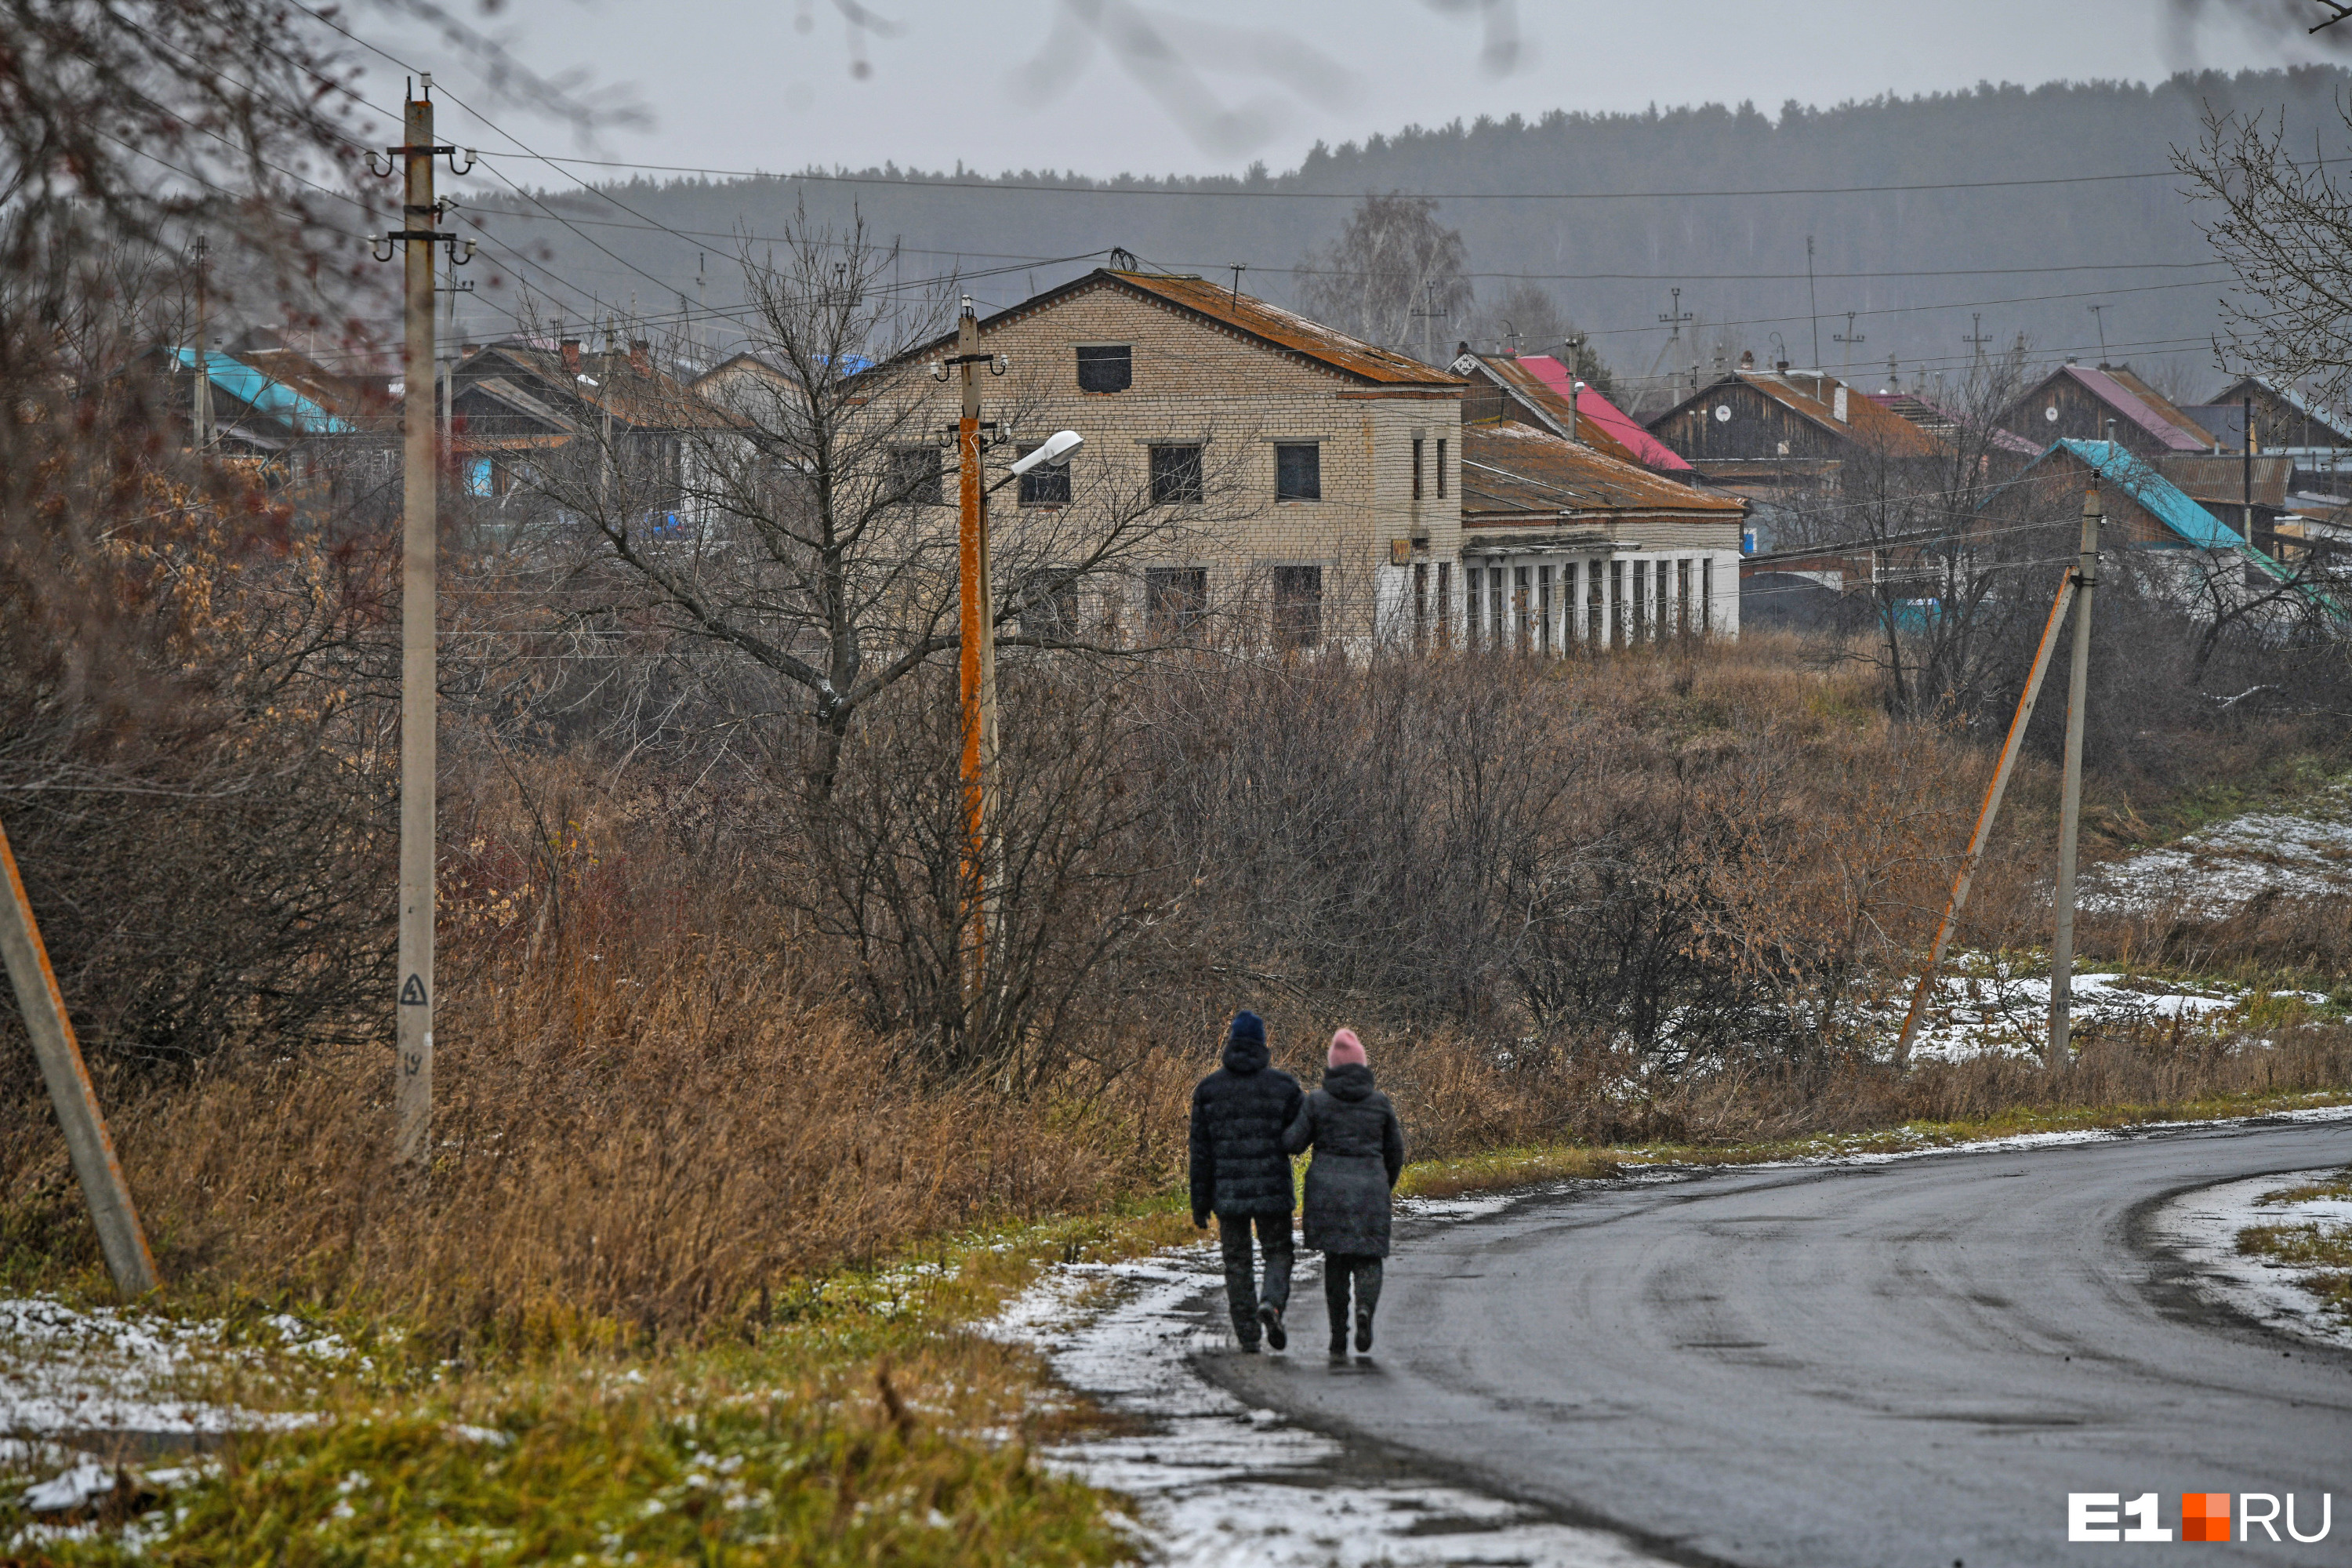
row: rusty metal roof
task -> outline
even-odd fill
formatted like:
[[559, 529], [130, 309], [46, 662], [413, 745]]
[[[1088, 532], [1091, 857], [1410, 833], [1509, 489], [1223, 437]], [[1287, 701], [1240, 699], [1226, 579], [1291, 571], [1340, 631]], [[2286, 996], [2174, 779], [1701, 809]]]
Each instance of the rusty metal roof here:
[[2212, 455], [2165, 453], [2152, 458], [2157, 470], [2200, 505], [2237, 507], [2247, 503], [2250, 487], [2252, 505], [2282, 511], [2288, 509], [2295, 459], [2290, 455], [2256, 455], [2250, 461], [2242, 455]]
[[[1465, 384], [1461, 377], [1197, 276], [1100, 268], [980, 320], [982, 334], [1013, 322], [1088, 289], [1109, 285], [1170, 305], [1248, 336], [1271, 348], [1298, 354], [1374, 386], [1456, 391]], [[886, 370], [929, 357], [955, 341], [951, 332], [897, 354], [877, 369]]]
[[[1735, 377], [1832, 434], [1904, 455], [1927, 455], [1940, 449], [1942, 444], [1918, 426], [1883, 407], [1859, 388], [1825, 374], [1734, 372]], [[1847, 387], [1847, 419], [1841, 421], [1835, 414], [1835, 391], [1841, 384]]]
[[566, 371], [561, 349], [549, 350], [520, 340], [508, 340], [483, 348], [457, 369], [461, 394], [468, 382], [484, 383], [498, 379], [495, 365], [500, 360], [535, 385], [528, 389], [564, 420], [600, 416], [608, 410], [615, 420], [638, 430], [676, 430], [698, 427], [722, 427], [737, 421], [726, 411], [657, 368], [640, 372], [625, 353], [583, 350], [578, 373]]
[[1586, 445], [1520, 424], [1480, 425], [1464, 427], [1461, 468], [1461, 510], [1466, 525], [1534, 514], [1614, 512], [1703, 514], [1732, 521], [1747, 513], [1746, 501], [1711, 494], [1660, 476], [1634, 463], [1605, 455]]
[[[1913, 393], [1892, 391], [1868, 395], [1872, 400], [1915, 425], [1937, 439], [1948, 443], [1969, 424], [1968, 417]], [[1979, 430], [1987, 444], [1999, 450], [2027, 458], [2038, 457], [2044, 448], [2023, 437], [1995, 426]]]

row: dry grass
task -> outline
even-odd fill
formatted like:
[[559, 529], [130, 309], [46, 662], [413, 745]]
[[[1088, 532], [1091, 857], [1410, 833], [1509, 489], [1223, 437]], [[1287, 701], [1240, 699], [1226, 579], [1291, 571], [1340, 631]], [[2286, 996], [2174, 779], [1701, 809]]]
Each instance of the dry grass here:
[[[910, 1255], [944, 1238], [1052, 1217], [1150, 1213], [1130, 1226], [1157, 1236], [1182, 1173], [1186, 1100], [1233, 1005], [1255, 1005], [1274, 1024], [1278, 1061], [1311, 1082], [1331, 1026], [1359, 1028], [1402, 1114], [1423, 1191], [1607, 1171], [1612, 1151], [1642, 1144], [1720, 1152], [1927, 1122], [1994, 1124], [2017, 1117], [2119, 1119], [2352, 1085], [2352, 1037], [2342, 1025], [2277, 1019], [2267, 1047], [2165, 1033], [2093, 1039], [2072, 1074], [1999, 1059], [1891, 1073], [1833, 1041], [1661, 1068], [1596, 1029], [1549, 1026], [1488, 994], [1447, 1018], [1364, 984], [1364, 972], [1271, 947], [1297, 906], [1276, 900], [1255, 927], [1228, 918], [1223, 889], [1171, 923], [1167, 952], [1107, 973], [1101, 1026], [1040, 1086], [925, 1078], [858, 1007], [849, 975], [772, 893], [773, 867], [736, 847], [694, 848], [667, 828], [665, 802], [592, 788], [594, 774], [559, 757], [507, 799], [487, 769], [468, 785], [448, 904], [435, 1160], [421, 1175], [389, 1170], [391, 1071], [377, 1048], [229, 1053], [177, 1079], [114, 1075], [105, 1085], [122, 1155], [178, 1299], [269, 1300], [404, 1321], [439, 1354], [495, 1363], [568, 1346], [723, 1340], [784, 1320], [829, 1273]], [[1510, 694], [1534, 721], [1608, 742], [1621, 795], [1673, 786], [1740, 831], [1742, 803], [1769, 810], [1775, 837], [1730, 839], [1746, 882], [1704, 940], [1800, 954], [1753, 983], [1863, 985], [1920, 942], [1980, 784], [1983, 759], [1950, 735], [1888, 729], [1869, 675], [1760, 642], [1555, 665]], [[21, 1287], [96, 1279], [96, 1255], [47, 1114], [27, 1100], [0, 1123], [0, 1279]], [[2032, 939], [2046, 780], [2028, 769], [1967, 940]], [[1843, 971], [1817, 962], [1835, 943], [1852, 948]]]

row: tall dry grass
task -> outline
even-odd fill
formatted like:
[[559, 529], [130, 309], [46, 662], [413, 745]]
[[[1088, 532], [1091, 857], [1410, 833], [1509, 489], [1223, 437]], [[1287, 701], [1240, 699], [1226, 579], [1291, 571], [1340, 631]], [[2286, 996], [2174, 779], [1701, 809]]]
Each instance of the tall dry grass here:
[[[1244, 1005], [1270, 1018], [1279, 1063], [1312, 1081], [1331, 1027], [1358, 1027], [1423, 1159], [1542, 1142], [1718, 1144], [2042, 1109], [2163, 1104], [2352, 1084], [2352, 1034], [2301, 1028], [2265, 1047], [2152, 1034], [2092, 1038], [2072, 1074], [1993, 1060], [1895, 1073], [1863, 1057], [1867, 1030], [1839, 1026], [1922, 945], [1989, 763], [1960, 736], [1887, 723], [1865, 672], [1762, 642], [1513, 669], [1464, 663], [1419, 673], [1255, 670], [1185, 703], [1183, 744], [1247, 764], [1184, 805], [1210, 855], [1174, 862], [1195, 885], [1088, 984], [1092, 1016], [1042, 1081], [934, 1072], [874, 1019], [869, 994], [782, 880], [791, 869], [677, 788], [619, 785], [593, 757], [557, 749], [458, 770], [449, 820], [435, 1157], [422, 1173], [390, 1169], [390, 1060], [381, 1047], [239, 1048], [168, 1078], [101, 1063], [118, 1142], [170, 1277], [184, 1289], [384, 1310], [418, 1325], [450, 1354], [488, 1353], [588, 1334], [693, 1335], [788, 1312], [806, 1280], [835, 1268], [902, 1256], [927, 1237], [1166, 1194], [1181, 1178], [1190, 1086], [1213, 1066], [1222, 1020]], [[1769, 1048], [1643, 1049], [1612, 1014], [1537, 1013], [1525, 988], [1539, 959], [1578, 985], [1601, 959], [1580, 943], [1656, 939], [1617, 966], [1684, 1008], [1718, 984], [1815, 1020]], [[53, 1129], [37, 1100], [0, 1118], [0, 1269], [23, 1283], [96, 1260]], [[2051, 780], [2028, 767], [1963, 940], [1994, 947], [2039, 938]], [[1570, 889], [1551, 947], [1511, 931], [1554, 883]], [[1548, 793], [1500, 776], [1535, 756], [1569, 772]], [[1395, 865], [1401, 821], [1444, 875]], [[1476, 721], [1443, 734], [1424, 721], [1447, 703]], [[1592, 900], [1651, 900], [1612, 925]]]

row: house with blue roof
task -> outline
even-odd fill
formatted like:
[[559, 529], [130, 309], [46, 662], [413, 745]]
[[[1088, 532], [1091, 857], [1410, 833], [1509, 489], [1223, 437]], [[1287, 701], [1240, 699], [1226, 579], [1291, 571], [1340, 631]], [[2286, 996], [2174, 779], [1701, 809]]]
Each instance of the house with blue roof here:
[[[2321, 608], [2338, 620], [2347, 618], [2343, 606], [2318, 584], [2305, 580], [2261, 550], [2162, 473], [2149, 459], [2119, 442], [2068, 437], [2057, 440], [1987, 502], [1989, 509], [2021, 489], [2038, 486], [2079, 492], [2095, 472], [2101, 480], [2105, 519], [2102, 538], [2172, 567], [2172, 575], [2194, 578], [2200, 586], [2215, 584], [2224, 575], [2254, 595], [2288, 589], [2287, 596]], [[2179, 552], [2176, 563], [2164, 561], [2169, 552]]]

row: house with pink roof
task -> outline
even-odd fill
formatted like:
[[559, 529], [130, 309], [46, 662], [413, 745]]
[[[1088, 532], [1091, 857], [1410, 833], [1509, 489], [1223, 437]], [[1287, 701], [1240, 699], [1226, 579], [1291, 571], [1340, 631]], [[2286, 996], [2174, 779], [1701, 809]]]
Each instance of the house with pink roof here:
[[2127, 450], [2145, 457], [2211, 450], [2211, 437], [2125, 367], [2086, 366], [2069, 361], [2017, 398], [2000, 416], [1999, 424], [2044, 449], [2057, 440], [2107, 440], [2111, 436]]

